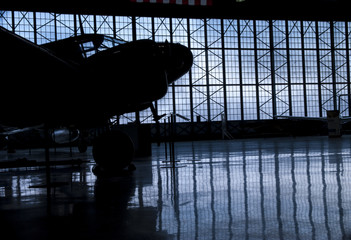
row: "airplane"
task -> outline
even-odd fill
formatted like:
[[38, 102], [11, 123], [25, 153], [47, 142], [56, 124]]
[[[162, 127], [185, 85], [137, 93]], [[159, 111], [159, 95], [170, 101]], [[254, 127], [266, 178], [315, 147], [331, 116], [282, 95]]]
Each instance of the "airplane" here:
[[338, 96], [339, 100], [338, 101], [338, 109], [334, 110], [327, 110], [326, 113], [327, 117], [317, 117], [295, 116], [280, 116], [278, 115], [274, 117], [277, 119], [285, 119], [293, 121], [316, 121], [323, 122], [327, 123], [329, 137], [340, 137], [342, 134], [342, 127], [351, 122], [351, 117], [345, 116], [343, 116], [339, 113], [341, 113], [340, 109], [341, 97], [345, 96], [349, 97], [349, 95], [347, 94], [343, 94]]
[[[114, 116], [118, 116], [126, 113], [140, 111], [151, 108], [157, 122], [162, 116], [157, 115], [153, 103], [166, 95], [169, 85], [174, 82], [189, 71], [193, 63], [193, 56], [190, 49], [178, 43], [161, 42], [145, 39], [127, 42], [123, 40], [100, 34], [84, 34], [38, 45], [0, 26], [1, 65], [2, 73], [2, 90], [0, 96], [1, 105], [0, 124], [4, 129], [8, 128], [25, 129], [44, 125], [46, 130], [61, 126], [83, 129], [108, 126], [110, 119]], [[127, 134], [117, 131], [108, 131], [93, 140], [93, 156], [99, 172], [116, 171], [131, 166], [134, 152], [133, 142]]]

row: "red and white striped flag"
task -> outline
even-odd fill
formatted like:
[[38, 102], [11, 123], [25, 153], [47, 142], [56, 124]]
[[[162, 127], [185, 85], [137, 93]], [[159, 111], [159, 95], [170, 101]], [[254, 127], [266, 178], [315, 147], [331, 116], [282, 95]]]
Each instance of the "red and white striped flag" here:
[[194, 6], [211, 6], [212, 4], [212, 0], [130, 0], [131, 2], [142, 3], [151, 3], [170, 4], [185, 5]]

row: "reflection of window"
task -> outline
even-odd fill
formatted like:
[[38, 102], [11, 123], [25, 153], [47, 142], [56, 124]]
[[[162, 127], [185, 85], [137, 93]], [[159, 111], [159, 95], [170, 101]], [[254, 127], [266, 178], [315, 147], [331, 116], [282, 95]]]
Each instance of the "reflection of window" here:
[[106, 36], [104, 36], [104, 40], [103, 41], [99, 47], [98, 51], [102, 51], [106, 49], [114, 47], [125, 43], [125, 41], [120, 40]]
[[80, 44], [81, 49], [83, 56], [83, 57], [87, 58], [91, 56], [96, 53], [96, 50], [93, 42], [91, 41], [87, 42], [85, 42]]

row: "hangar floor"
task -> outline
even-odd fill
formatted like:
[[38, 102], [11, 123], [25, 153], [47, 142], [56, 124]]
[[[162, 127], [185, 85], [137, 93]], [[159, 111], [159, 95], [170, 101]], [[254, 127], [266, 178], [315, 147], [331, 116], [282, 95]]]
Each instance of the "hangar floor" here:
[[[351, 136], [344, 136], [338, 139], [330, 139], [326, 137], [273, 138], [218, 141], [180, 142], [175, 144], [176, 169], [165, 163], [165, 147], [153, 145], [153, 157], [135, 160], [137, 170], [131, 174], [127, 172], [113, 178], [97, 179], [91, 172], [93, 161], [90, 153], [81, 154], [73, 150], [72, 157], [68, 148], [51, 149], [51, 161], [80, 158], [88, 161], [79, 167], [57, 166], [51, 168], [51, 180], [53, 184], [49, 196], [45, 187], [46, 172], [44, 167], [10, 168], [0, 168], [0, 235], [15, 239], [62, 239], [67, 238], [94, 239], [271, 239], [348, 239], [351, 235]], [[0, 153], [1, 161], [22, 158], [44, 160], [44, 151], [40, 149], [18, 151], [14, 154]]]

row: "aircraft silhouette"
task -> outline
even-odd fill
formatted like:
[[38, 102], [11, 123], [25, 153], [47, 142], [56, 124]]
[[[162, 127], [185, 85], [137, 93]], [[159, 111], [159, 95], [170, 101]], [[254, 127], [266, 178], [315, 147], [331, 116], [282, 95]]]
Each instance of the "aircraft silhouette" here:
[[[193, 62], [193, 56], [190, 50], [183, 45], [166, 42], [157, 42], [150, 40], [138, 40], [129, 42], [99, 34], [84, 34], [40, 45], [35, 44], [1, 27], [0, 28], [1, 63], [2, 75], [2, 90], [0, 96], [1, 106], [0, 125], [19, 129], [37, 126], [43, 124], [48, 128], [53, 128], [59, 126], [73, 126], [78, 129], [106, 126], [112, 117], [130, 112], [140, 111], [150, 107], [153, 111], [155, 120], [159, 120], [152, 103], [165, 96], [170, 85], [190, 70]], [[102, 169], [111, 169], [124, 168], [130, 164], [133, 150], [133, 144], [128, 136], [120, 132], [108, 132], [98, 137], [93, 145], [93, 155], [96, 162]]]

